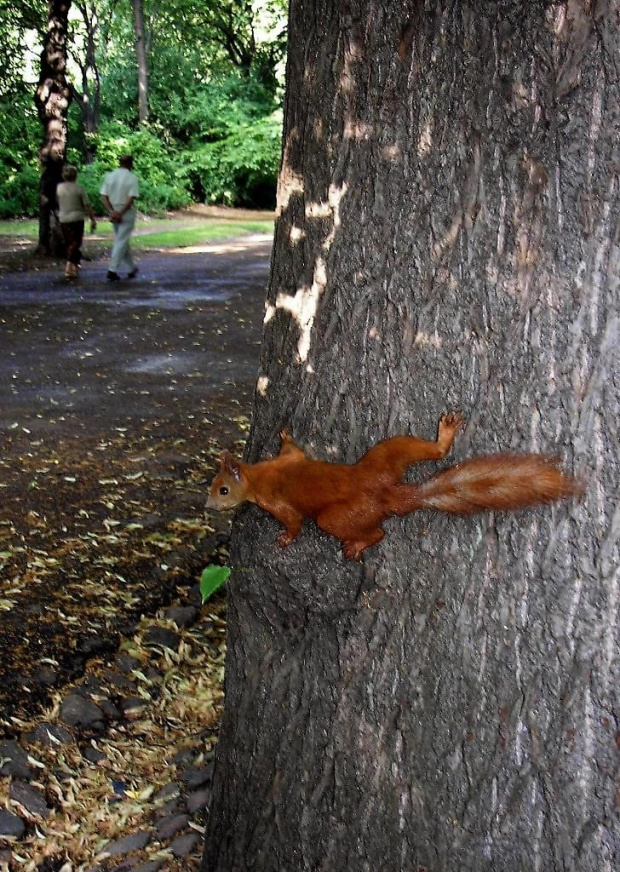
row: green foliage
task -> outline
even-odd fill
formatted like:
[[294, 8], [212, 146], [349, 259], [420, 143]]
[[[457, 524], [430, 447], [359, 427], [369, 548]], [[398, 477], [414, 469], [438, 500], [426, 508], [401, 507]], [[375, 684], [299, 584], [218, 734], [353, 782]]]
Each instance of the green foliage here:
[[41, 137], [41, 129], [32, 100], [32, 95], [23, 93], [15, 95], [12, 100], [0, 100], [0, 160], [0, 217], [31, 216], [37, 214], [40, 171], [38, 161], [38, 148]]
[[225, 567], [214, 565], [210, 565], [205, 568], [202, 574], [200, 582], [200, 590], [203, 603], [207, 601], [226, 581], [230, 575], [231, 571], [229, 567]]
[[262, 118], [252, 123], [242, 124], [232, 128], [228, 135], [217, 141], [197, 146], [186, 152], [188, 170], [193, 183], [192, 192], [196, 198], [213, 203], [224, 203], [229, 205], [273, 207], [275, 200], [275, 189], [280, 156], [281, 126], [280, 113], [278, 112], [267, 118]]
[[[118, 166], [118, 158], [126, 152], [134, 156], [134, 170], [140, 181], [140, 195], [138, 203], [140, 211], [155, 214], [168, 210], [182, 208], [190, 204], [189, 180], [175, 144], [169, 143], [154, 129], [144, 127], [134, 132], [118, 122], [102, 124], [99, 135], [92, 137], [97, 156], [94, 162], [83, 167], [80, 173], [79, 180], [86, 190], [96, 211], [101, 209], [99, 191], [104, 175]], [[69, 153], [69, 158], [79, 164], [77, 157]]]
[[[97, 77], [101, 87], [98, 133], [86, 135], [80, 99], [75, 99], [69, 110], [68, 161], [76, 165], [96, 211], [102, 210], [98, 191], [104, 174], [117, 166], [120, 153], [132, 152], [141, 186], [139, 210], [151, 214], [182, 208], [195, 201], [252, 207], [274, 206], [280, 147], [282, 65], [286, 19], [285, 0], [265, 0], [259, 5], [246, 0], [172, 0], [164, 5], [145, 0], [149, 48], [150, 118], [148, 126], [138, 126], [136, 64], [132, 48], [134, 40], [130, 3], [119, 4], [113, 0], [87, 0], [73, 4], [69, 72], [77, 93], [81, 92], [86, 33], [81, 7], [91, 10], [97, 23], [94, 37]], [[39, 46], [32, 27], [45, 32], [47, 9], [46, 0], [26, 0], [20, 5], [0, 0], [0, 29], [7, 47], [0, 65], [0, 218], [37, 215], [39, 178], [38, 152], [43, 133], [32, 102], [33, 74], [36, 81]], [[92, 89], [95, 80], [92, 65], [89, 74]]]

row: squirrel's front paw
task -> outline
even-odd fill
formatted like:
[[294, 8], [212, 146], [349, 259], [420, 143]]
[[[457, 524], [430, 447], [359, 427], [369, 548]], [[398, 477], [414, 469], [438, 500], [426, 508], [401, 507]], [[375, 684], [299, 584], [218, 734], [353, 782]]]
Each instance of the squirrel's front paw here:
[[461, 412], [451, 411], [442, 416], [439, 423], [439, 431], [441, 435], [442, 432], [447, 432], [454, 434], [463, 427], [465, 423], [465, 419]]
[[278, 536], [277, 543], [280, 548], [286, 548], [293, 541], [295, 537], [291, 534], [285, 531]]
[[366, 546], [366, 543], [352, 541], [344, 542], [343, 553], [346, 559], [353, 559], [361, 563], [361, 555]]

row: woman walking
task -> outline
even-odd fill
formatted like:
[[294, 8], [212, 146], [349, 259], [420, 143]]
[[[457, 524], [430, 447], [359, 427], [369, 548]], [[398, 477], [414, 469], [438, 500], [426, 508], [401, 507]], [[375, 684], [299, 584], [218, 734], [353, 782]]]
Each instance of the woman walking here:
[[91, 232], [95, 232], [96, 224], [95, 216], [84, 187], [76, 183], [77, 175], [77, 170], [75, 166], [67, 165], [63, 168], [62, 175], [64, 181], [57, 186], [56, 196], [58, 205], [59, 220], [67, 248], [67, 260], [64, 273], [67, 278], [77, 278], [79, 265], [81, 260], [81, 247], [83, 238], [85, 217], [87, 213], [91, 221]]

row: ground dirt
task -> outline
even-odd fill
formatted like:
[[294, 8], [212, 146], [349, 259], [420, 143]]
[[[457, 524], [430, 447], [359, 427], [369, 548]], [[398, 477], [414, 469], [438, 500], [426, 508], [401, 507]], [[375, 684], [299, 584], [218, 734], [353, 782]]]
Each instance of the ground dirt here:
[[[104, 258], [84, 262], [79, 281], [66, 282], [59, 267], [38, 261], [22, 246], [6, 240], [0, 256], [0, 433], [3, 447], [0, 466], [0, 729], [8, 738], [14, 718], [32, 716], [57, 689], [81, 672], [90, 658], [110, 655], [139, 619], [178, 597], [179, 589], [195, 584], [206, 561], [225, 562], [228, 518], [205, 519], [202, 507], [220, 448], [240, 449], [246, 435], [256, 371], [271, 238], [248, 236], [189, 250], [143, 255], [137, 279], [108, 284]], [[96, 258], [102, 253], [89, 242], [85, 253]]]

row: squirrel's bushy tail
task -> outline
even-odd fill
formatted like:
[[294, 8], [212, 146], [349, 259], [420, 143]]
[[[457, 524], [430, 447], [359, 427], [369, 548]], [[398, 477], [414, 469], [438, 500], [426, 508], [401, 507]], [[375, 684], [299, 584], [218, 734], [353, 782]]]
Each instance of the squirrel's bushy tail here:
[[472, 459], [445, 470], [426, 481], [415, 485], [400, 484], [394, 489], [395, 514], [405, 514], [422, 508], [464, 515], [486, 510], [512, 510], [548, 503], [582, 493], [583, 487], [579, 480], [562, 472], [556, 459], [540, 455], [497, 454]]

